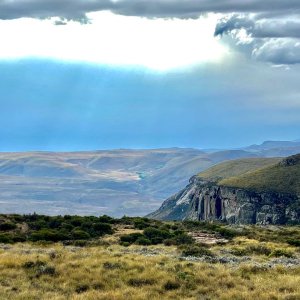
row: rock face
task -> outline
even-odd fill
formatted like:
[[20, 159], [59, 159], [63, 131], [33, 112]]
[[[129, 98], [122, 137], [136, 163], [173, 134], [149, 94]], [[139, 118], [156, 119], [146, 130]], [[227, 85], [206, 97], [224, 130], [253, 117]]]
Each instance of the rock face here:
[[294, 195], [275, 192], [257, 192], [244, 189], [222, 186], [216, 183], [204, 180], [195, 176], [190, 179], [190, 184], [180, 192], [166, 200], [158, 210], [147, 217], [165, 220], [182, 220], [225, 221], [229, 223], [244, 224], [284, 224], [292, 222], [299, 222], [300, 218], [300, 200], [298, 196]]

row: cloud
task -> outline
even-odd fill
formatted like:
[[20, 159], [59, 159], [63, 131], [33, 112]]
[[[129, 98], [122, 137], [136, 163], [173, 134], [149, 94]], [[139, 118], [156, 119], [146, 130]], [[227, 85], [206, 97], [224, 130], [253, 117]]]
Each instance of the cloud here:
[[215, 31], [215, 36], [227, 34], [235, 30], [245, 29], [249, 35], [254, 38], [283, 38], [287, 37], [292, 38], [300, 38], [300, 21], [297, 19], [269, 19], [265, 18], [261, 19], [261, 16], [257, 15], [247, 15], [235, 14], [228, 17], [222, 18], [217, 25]]
[[[0, 0], [0, 19], [5, 20], [17, 19], [26, 17], [31, 18], [43, 19], [56, 17], [55, 25], [65, 25], [67, 21], [72, 20], [85, 24], [90, 24], [89, 14], [98, 11], [109, 11], [119, 15], [145, 17], [150, 18], [178, 18], [187, 19], [192, 18], [196, 19], [201, 15], [212, 12], [217, 13], [227, 14], [230, 16], [218, 22], [215, 32], [216, 36], [235, 33], [244, 30], [248, 36], [252, 39], [252, 57], [258, 59], [280, 64], [294, 64], [299, 62], [299, 54], [297, 41], [291, 39], [300, 39], [300, 0], [294, 0], [285, 1], [281, 0], [220, 0], [216, 1], [208, 0], [98, 0], [4, 0]], [[238, 44], [242, 42], [241, 35], [233, 35], [233, 38]], [[272, 55], [266, 54], [267, 48]], [[283, 41], [277, 39], [288, 39]]]
[[[251, 56], [256, 59], [262, 61], [266, 61], [276, 65], [291, 65], [300, 63], [300, 23], [299, 18], [294, 15], [288, 17], [282, 16], [251, 14], [233, 14], [221, 19], [216, 26], [215, 32], [215, 36], [222, 36], [226, 34], [230, 36], [235, 41], [237, 45], [243, 44], [243, 36], [239, 34], [243, 31], [247, 38], [245, 41], [250, 44]], [[240, 46], [240, 51], [245, 51], [243, 50]]]
[[85, 20], [87, 13], [104, 10], [109, 10], [115, 13], [123, 15], [150, 17], [167, 17], [190, 18], [195, 18], [204, 13], [213, 12], [227, 13], [234, 12], [245, 12], [287, 14], [300, 12], [300, 2], [297, 0], [284, 1], [280, 0], [230, 0], [220, 0], [216, 1], [206, 0], [150, 0], [57, 0], [17, 0], [13, 1], [7, 0], [0, 0], [0, 19], [12, 19], [26, 17], [40, 18], [59, 17], [76, 20]]
[[283, 64], [287, 65], [300, 64], [300, 41], [297, 39], [271, 39], [264, 43], [260, 47], [254, 48], [252, 55], [258, 60], [267, 61], [277, 65]]

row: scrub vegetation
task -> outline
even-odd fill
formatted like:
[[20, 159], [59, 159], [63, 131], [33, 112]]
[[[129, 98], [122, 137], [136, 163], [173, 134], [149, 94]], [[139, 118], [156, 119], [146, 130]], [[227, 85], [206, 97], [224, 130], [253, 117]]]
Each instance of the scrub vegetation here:
[[141, 218], [128, 218], [114, 219], [107, 216], [95, 217], [65, 216], [43, 216], [35, 215], [0, 215], [0, 222], [0, 299], [160, 299], [300, 299], [300, 226], [231, 226], [224, 224], [197, 222], [165, 222]]

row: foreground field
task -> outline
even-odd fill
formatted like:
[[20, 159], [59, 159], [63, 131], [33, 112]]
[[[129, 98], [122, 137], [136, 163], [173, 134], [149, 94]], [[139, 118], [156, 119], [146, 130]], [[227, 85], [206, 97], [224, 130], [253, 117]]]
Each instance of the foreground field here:
[[239, 264], [233, 264], [209, 263], [176, 257], [176, 249], [172, 247], [154, 246], [147, 247], [133, 246], [126, 248], [116, 245], [78, 248], [73, 246], [52, 245], [47, 247], [27, 244], [18, 244], [18, 245], [2, 247], [0, 254], [0, 299], [143, 299], [290, 299], [300, 299], [300, 267], [279, 265], [270, 267], [262, 263], [246, 262]]
[[[105, 299], [109, 300], [126, 299], [265, 299], [300, 299], [300, 226], [283, 227], [231, 226], [194, 222], [162, 222], [141, 218], [112, 219], [104, 216], [99, 218], [61, 217], [1, 215], [2, 241], [8, 240], [0, 245], [0, 299]], [[64, 227], [69, 227], [71, 232], [68, 236]], [[50, 231], [49, 225], [56, 227], [56, 231]], [[72, 231], [70, 223], [77, 226]], [[51, 241], [59, 238], [63, 240], [57, 242]], [[38, 223], [43, 229], [36, 229]]]

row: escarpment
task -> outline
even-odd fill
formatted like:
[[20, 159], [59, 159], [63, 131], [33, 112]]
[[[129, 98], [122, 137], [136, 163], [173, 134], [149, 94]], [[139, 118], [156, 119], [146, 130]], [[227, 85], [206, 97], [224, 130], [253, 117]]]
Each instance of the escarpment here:
[[[166, 220], [190, 220], [213, 221], [224, 221], [229, 223], [244, 224], [277, 224], [298, 223], [300, 220], [300, 199], [298, 191], [299, 187], [299, 168], [295, 168], [298, 163], [298, 157], [291, 157], [277, 163], [248, 172], [245, 168], [241, 174], [237, 174], [237, 166], [241, 164], [241, 161], [231, 162], [231, 170], [235, 168], [235, 176], [231, 176], [232, 171], [228, 170], [227, 175], [219, 178], [218, 170], [222, 169], [223, 175], [225, 162], [220, 168], [214, 167], [213, 172], [208, 172], [192, 177], [188, 186], [180, 192], [166, 200], [162, 205], [159, 210], [149, 215], [149, 217]], [[286, 182], [273, 187], [273, 184], [284, 180], [290, 181], [289, 188]], [[211, 174], [205, 178], [200, 176], [204, 174]], [[252, 186], [248, 184], [252, 179]], [[267, 185], [267, 178], [270, 185]], [[253, 184], [258, 181], [257, 185]]]

